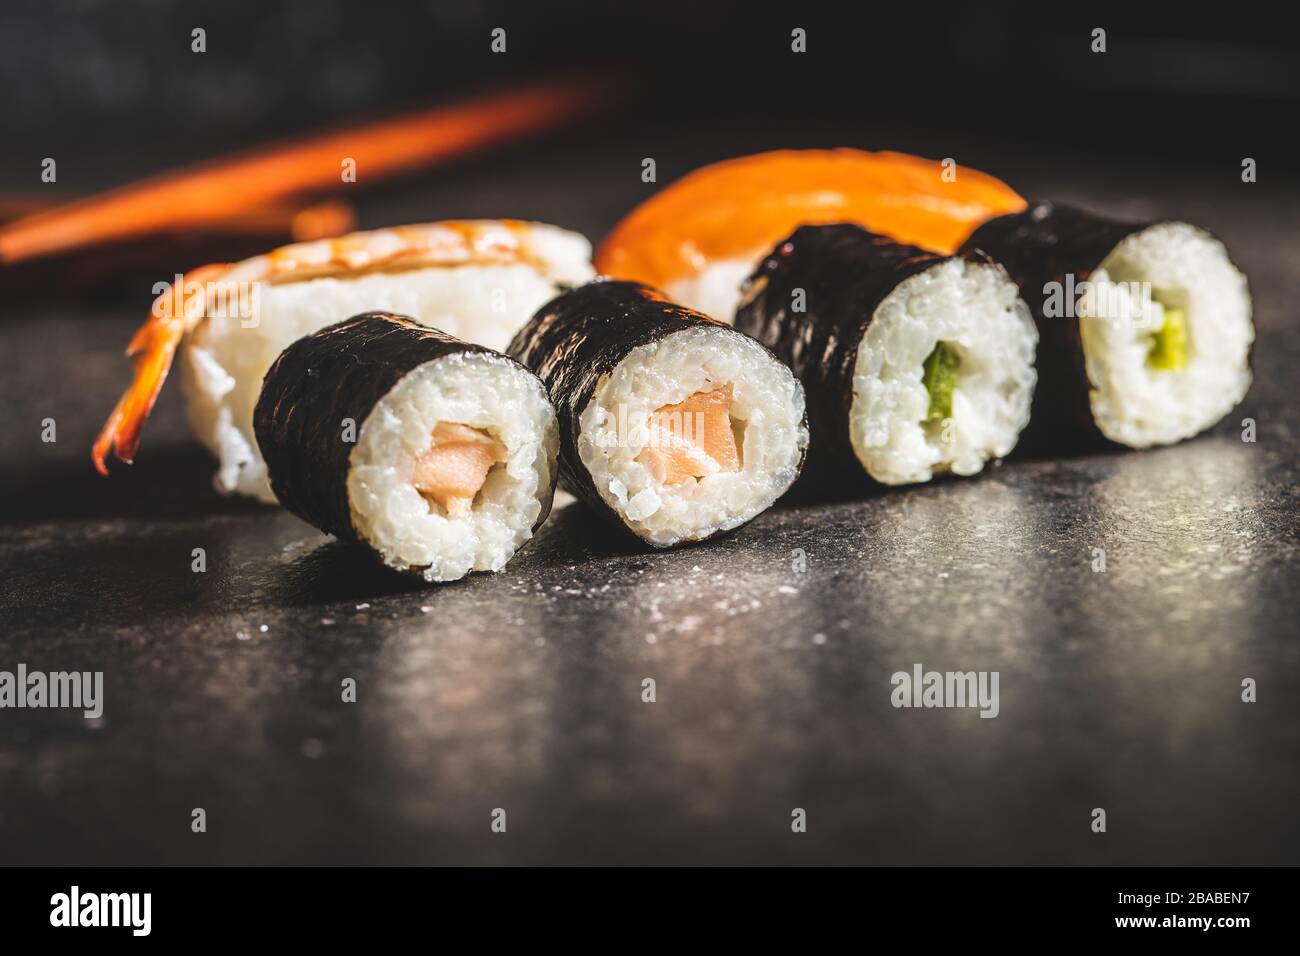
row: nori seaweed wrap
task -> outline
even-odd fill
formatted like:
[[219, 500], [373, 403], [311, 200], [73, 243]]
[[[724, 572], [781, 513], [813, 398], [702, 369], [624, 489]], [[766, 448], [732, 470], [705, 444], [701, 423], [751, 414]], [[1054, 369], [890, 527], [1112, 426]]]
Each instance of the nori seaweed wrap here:
[[454, 580], [473, 570], [499, 570], [548, 515], [555, 487], [558, 438], [554, 413], [540, 380], [520, 364], [492, 350], [469, 344], [400, 316], [377, 312], [360, 315], [293, 342], [278, 358], [266, 375], [253, 416], [255, 433], [277, 499], [292, 512], [325, 532], [367, 545], [387, 566], [420, 574], [428, 580]]
[[563, 486], [600, 513], [657, 548], [703, 539], [744, 524], [775, 502], [798, 477], [807, 443], [803, 391], [788, 369], [751, 338], [701, 314], [672, 303], [652, 288], [633, 282], [597, 281], [561, 295], [542, 308], [517, 335], [507, 351], [542, 377], [555, 404], [560, 426], [560, 472]]
[[980, 471], [987, 459], [1008, 454], [1025, 423], [1034, 383], [1034, 329], [1011, 281], [1000, 267], [981, 255], [946, 257], [894, 241], [850, 223], [800, 227], [766, 257], [746, 284], [734, 325], [771, 348], [798, 376], [807, 394], [813, 445], [808, 478], [843, 487], [854, 487], [864, 470], [877, 482], [896, 484], [926, 481], [939, 470], [968, 475]]
[[1073, 205], [1039, 202], [1020, 213], [994, 218], [976, 228], [961, 249], [980, 250], [996, 258], [1016, 281], [1038, 327], [1040, 384], [1025, 445], [1041, 451], [1082, 450], [1113, 442], [1139, 448], [1183, 440], [1215, 424], [1243, 397], [1250, 383], [1248, 352], [1254, 336], [1246, 280], [1230, 261], [1222, 244], [1202, 229], [1180, 222], [1135, 223], [1113, 220]]

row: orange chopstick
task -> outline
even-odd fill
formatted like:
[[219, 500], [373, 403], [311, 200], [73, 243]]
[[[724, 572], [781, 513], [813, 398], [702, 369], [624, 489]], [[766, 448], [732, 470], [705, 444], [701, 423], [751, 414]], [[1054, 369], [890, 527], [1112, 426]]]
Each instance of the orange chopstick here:
[[590, 110], [609, 99], [614, 86], [588, 78], [549, 81], [387, 120], [374, 122], [151, 177], [140, 182], [18, 219], [0, 228], [0, 262], [11, 263], [93, 244], [230, 218], [233, 213], [271, 205], [297, 193], [343, 187], [343, 160], [354, 159], [357, 183], [364, 183], [546, 128]]

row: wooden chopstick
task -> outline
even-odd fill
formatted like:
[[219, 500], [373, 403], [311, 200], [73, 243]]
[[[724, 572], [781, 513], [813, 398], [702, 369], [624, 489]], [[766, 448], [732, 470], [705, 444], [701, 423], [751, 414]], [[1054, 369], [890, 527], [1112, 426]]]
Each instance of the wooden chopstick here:
[[293, 241], [307, 241], [337, 236], [352, 230], [356, 224], [355, 214], [349, 205], [337, 199], [329, 199], [309, 204], [279, 204], [242, 211], [222, 219], [212, 219], [202, 223], [203, 230], [214, 235], [233, 235], [282, 234], [291, 237]]
[[[253, 236], [262, 234], [288, 237], [294, 241], [306, 241], [337, 236], [352, 230], [356, 222], [355, 213], [349, 205], [337, 199], [328, 199], [317, 202], [284, 203], [237, 212], [225, 217], [206, 220], [201, 226], [201, 233], [215, 235], [240, 235]], [[28, 197], [0, 195], [0, 223], [55, 208], [52, 204]]]
[[188, 226], [197, 226], [276, 204], [296, 194], [342, 188], [343, 159], [355, 160], [358, 183], [363, 184], [558, 124], [607, 102], [617, 87], [588, 77], [540, 83], [378, 122], [374, 122], [167, 173], [52, 209], [27, 215], [0, 228], [0, 263], [11, 263], [94, 244]]

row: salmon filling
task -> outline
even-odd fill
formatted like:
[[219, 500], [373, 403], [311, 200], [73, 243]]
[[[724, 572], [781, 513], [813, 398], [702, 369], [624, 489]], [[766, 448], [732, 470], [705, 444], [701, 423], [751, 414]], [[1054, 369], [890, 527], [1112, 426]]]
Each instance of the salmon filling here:
[[470, 512], [475, 498], [486, 482], [487, 476], [493, 467], [506, 461], [506, 448], [501, 442], [481, 430], [462, 424], [441, 422], [434, 428], [431, 447], [416, 461], [412, 483], [426, 500], [439, 506], [451, 518], [463, 517]]
[[644, 465], [658, 482], [665, 484], [680, 483], [689, 478], [701, 478], [724, 471], [737, 472], [741, 466], [735, 431], [730, 414], [733, 398], [733, 386], [729, 384], [713, 390], [696, 392], [680, 403], [662, 406], [651, 415], [648, 424], [648, 442], [636, 460]]

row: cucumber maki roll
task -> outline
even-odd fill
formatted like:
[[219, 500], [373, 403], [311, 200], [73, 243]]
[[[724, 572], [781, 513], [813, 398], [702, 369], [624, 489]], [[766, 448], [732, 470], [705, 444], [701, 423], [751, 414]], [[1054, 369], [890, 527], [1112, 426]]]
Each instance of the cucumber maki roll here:
[[556, 481], [557, 421], [541, 380], [516, 362], [487, 348], [471, 345], [402, 316], [367, 312], [291, 343], [269, 368], [254, 411], [254, 430], [276, 497], [286, 508], [325, 532], [366, 545], [386, 566], [434, 581], [457, 580], [471, 571], [499, 571], [549, 515]]
[[563, 487], [652, 546], [664, 547], [707, 538], [742, 525], [772, 505], [798, 477], [808, 441], [803, 390], [787, 368], [751, 338], [705, 316], [669, 302], [653, 289], [633, 282], [596, 281], [553, 299], [516, 335], [507, 352], [541, 375], [555, 404], [560, 425], [560, 470]]
[[800, 227], [762, 262], [747, 283], [734, 325], [772, 349], [799, 376], [808, 397], [813, 456], [810, 472], [829, 482], [853, 485], [863, 471], [877, 482], [895, 485], [928, 481], [935, 473], [978, 474], [987, 460], [1009, 454], [1026, 423], [1036, 378], [1034, 359], [1037, 337], [1027, 309], [1006, 271], [983, 256], [940, 256], [849, 224]]
[[1032, 441], [1044, 448], [1083, 447], [1108, 441], [1135, 448], [1174, 443], [1215, 425], [1243, 398], [1251, 382], [1249, 352], [1254, 336], [1246, 277], [1232, 264], [1222, 243], [1200, 228], [1181, 222], [1142, 224], [1115, 221], [1074, 206], [1040, 202], [1023, 212], [991, 219], [976, 229], [962, 248], [979, 248], [1002, 262], [1018, 284], [1033, 314], [1042, 342], [1039, 351], [1042, 381], [1031, 427]]

